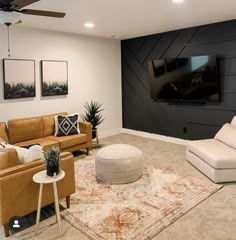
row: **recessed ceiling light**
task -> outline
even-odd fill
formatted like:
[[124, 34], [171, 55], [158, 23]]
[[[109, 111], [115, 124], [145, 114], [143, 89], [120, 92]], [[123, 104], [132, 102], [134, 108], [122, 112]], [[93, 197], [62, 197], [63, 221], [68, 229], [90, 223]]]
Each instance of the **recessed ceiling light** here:
[[94, 23], [90, 22], [88, 22], [83, 25], [87, 28], [93, 28], [94, 27]]
[[184, 0], [172, 0], [173, 3], [179, 3], [184, 2]]

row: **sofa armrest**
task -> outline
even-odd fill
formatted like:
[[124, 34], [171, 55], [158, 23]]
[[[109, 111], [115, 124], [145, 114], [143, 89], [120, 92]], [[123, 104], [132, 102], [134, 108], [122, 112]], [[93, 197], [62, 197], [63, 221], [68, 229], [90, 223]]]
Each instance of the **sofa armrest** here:
[[70, 152], [61, 152], [60, 155], [61, 159], [71, 156], [73, 157], [73, 154]]
[[1, 169], [6, 169], [11, 167], [19, 165], [19, 162], [16, 150], [14, 149], [6, 148], [2, 148], [4, 149], [0, 149], [0, 169], [3, 170]]
[[89, 122], [81, 122], [83, 121], [79, 122], [79, 126], [81, 133], [87, 134], [87, 138], [89, 139], [87, 139], [89, 142], [92, 141], [92, 124]]
[[[45, 164], [43, 160], [35, 160], [35, 161], [7, 169], [9, 171], [3, 174], [1, 171], [0, 184], [0, 224], [6, 224], [12, 216], [23, 216], [37, 210], [38, 197], [39, 189], [39, 184], [34, 183], [32, 179], [34, 174], [40, 171], [45, 170]], [[75, 192], [74, 162], [74, 159], [72, 153], [61, 158], [61, 169], [65, 171], [65, 177], [57, 183], [59, 199], [66, 197]], [[45, 184], [43, 190], [42, 207], [54, 202], [54, 197], [52, 188], [51, 184]]]
[[34, 161], [27, 163], [21, 164], [16, 166], [10, 167], [6, 169], [0, 171], [0, 178], [10, 175], [20, 172], [36, 167], [44, 164], [45, 165], [43, 162], [43, 160], [34, 160]]
[[[0, 171], [0, 178], [10, 175], [20, 172], [25, 171], [29, 169], [34, 168], [39, 166], [43, 166], [45, 167], [46, 165], [44, 161], [45, 160], [40, 159], [30, 162], [26, 163], [11, 167], [8, 168]], [[64, 152], [60, 154], [61, 160], [62, 160], [68, 157], [73, 156], [71, 153], [67, 152]]]

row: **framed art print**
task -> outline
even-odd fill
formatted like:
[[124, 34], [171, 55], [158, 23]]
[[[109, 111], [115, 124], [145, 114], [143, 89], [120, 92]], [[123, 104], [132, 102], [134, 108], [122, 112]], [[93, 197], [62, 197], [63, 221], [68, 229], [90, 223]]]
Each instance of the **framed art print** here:
[[33, 60], [15, 59], [3, 59], [3, 63], [4, 85], [4, 99], [11, 99], [22, 98], [35, 97], [35, 61]]
[[41, 60], [41, 76], [42, 92], [42, 96], [48, 96], [67, 95], [68, 93], [68, 63], [69, 62], [65, 61]]

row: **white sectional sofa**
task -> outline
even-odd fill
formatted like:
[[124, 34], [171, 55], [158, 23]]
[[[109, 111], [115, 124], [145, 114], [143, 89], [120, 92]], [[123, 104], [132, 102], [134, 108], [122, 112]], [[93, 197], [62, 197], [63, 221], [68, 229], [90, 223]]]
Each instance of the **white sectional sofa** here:
[[188, 161], [199, 170], [213, 181], [216, 183], [225, 182], [231, 182], [236, 181], [236, 115], [230, 124], [228, 123], [223, 126], [216, 135], [213, 139], [200, 140], [194, 141], [190, 141], [187, 146], [186, 155], [187, 162]]

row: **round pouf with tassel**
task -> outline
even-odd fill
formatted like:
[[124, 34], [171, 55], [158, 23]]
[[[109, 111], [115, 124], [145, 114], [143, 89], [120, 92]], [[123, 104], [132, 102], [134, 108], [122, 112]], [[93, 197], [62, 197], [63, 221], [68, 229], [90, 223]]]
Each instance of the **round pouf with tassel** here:
[[121, 184], [133, 182], [137, 180], [141, 177], [143, 173], [144, 161], [142, 155], [142, 151], [135, 147], [130, 145], [124, 144], [114, 144], [103, 148], [98, 151], [96, 155], [95, 166], [95, 171], [97, 179], [103, 182], [114, 184]]

